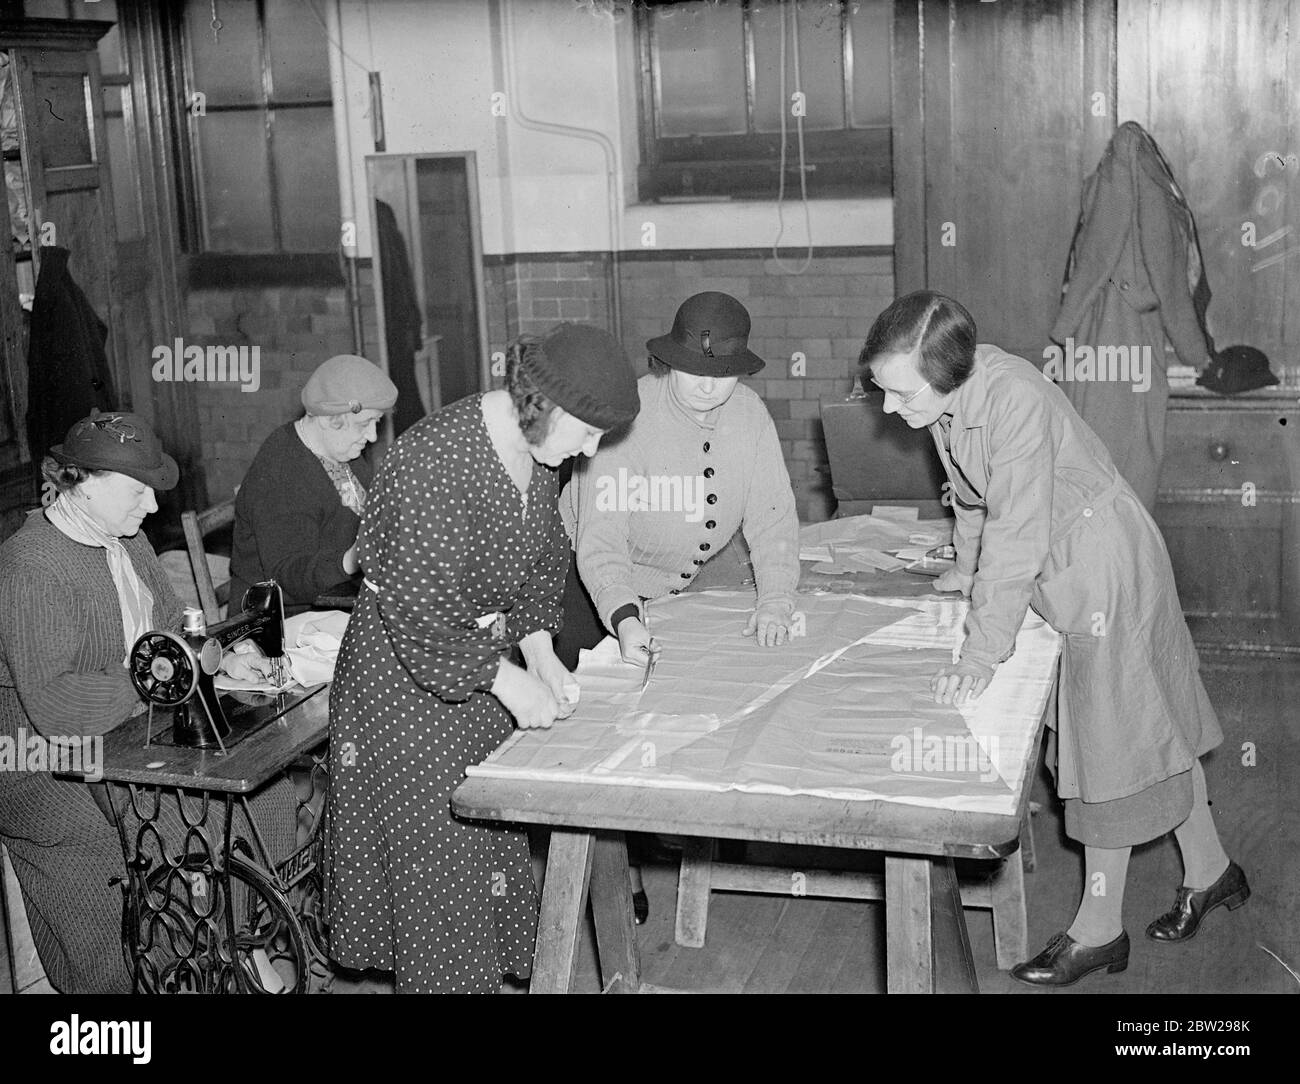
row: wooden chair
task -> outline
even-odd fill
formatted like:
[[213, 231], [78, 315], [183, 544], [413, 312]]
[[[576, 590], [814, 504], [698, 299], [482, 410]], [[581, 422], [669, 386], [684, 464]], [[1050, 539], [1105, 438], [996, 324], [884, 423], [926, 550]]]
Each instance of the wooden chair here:
[[201, 512], [183, 511], [181, 518], [189, 559], [205, 620], [209, 625], [219, 621], [221, 600], [214, 585], [208, 564], [204, 540], [206, 536], [234, 524], [234, 499], [232, 498]]

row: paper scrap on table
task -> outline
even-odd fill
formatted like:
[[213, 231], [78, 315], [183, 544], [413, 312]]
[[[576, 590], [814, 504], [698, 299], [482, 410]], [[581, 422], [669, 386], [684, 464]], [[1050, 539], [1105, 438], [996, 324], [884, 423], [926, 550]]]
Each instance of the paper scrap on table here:
[[908, 559], [898, 559], [891, 555], [896, 550], [920, 544], [916, 538], [926, 539], [925, 549], [951, 542], [954, 522], [950, 519], [927, 521], [918, 527], [917, 509], [877, 507], [872, 514], [807, 525], [800, 530], [800, 560], [817, 562], [811, 571], [832, 575], [841, 575], [855, 572], [896, 571], [904, 567]]
[[876, 504], [870, 516], [901, 522], [916, 522], [919, 518], [919, 509], [911, 506], [890, 506]]

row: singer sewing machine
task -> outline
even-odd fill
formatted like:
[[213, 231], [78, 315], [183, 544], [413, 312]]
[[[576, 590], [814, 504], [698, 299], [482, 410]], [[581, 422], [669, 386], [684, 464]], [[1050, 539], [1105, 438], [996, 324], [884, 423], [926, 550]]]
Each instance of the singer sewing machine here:
[[271, 681], [278, 691], [284, 688], [288, 672], [284, 649], [284, 621], [281, 588], [273, 580], [250, 586], [243, 599], [242, 612], [208, 629], [200, 611], [187, 609], [182, 634], [154, 629], [140, 637], [132, 647], [128, 667], [134, 687], [149, 705], [150, 717], [145, 744], [166, 739], [154, 736], [154, 710], [159, 709], [172, 712], [171, 745], [193, 748], [216, 748], [222, 752], [299, 703], [305, 696], [292, 696], [284, 691], [220, 694], [213, 684], [227, 650], [246, 639], [252, 642], [271, 663]]

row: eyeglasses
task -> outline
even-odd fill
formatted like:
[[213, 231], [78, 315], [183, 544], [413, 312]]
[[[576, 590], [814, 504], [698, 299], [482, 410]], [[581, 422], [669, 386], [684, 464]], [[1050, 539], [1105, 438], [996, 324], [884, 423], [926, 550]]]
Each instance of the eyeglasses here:
[[908, 405], [930, 386], [930, 382], [927, 382], [914, 392], [906, 396], [900, 396], [896, 393], [884, 388], [871, 376], [871, 383], [887, 395], [894, 395], [900, 405]]

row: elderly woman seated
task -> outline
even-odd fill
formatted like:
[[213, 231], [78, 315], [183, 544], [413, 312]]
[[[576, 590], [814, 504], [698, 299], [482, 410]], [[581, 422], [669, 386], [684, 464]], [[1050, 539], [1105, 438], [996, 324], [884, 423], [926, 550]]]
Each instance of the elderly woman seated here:
[[374, 469], [361, 454], [376, 438], [379, 419], [396, 403], [397, 389], [380, 369], [361, 357], [341, 354], [323, 363], [310, 377], [301, 394], [305, 415], [276, 429], [261, 446], [237, 494], [231, 564], [230, 600], [233, 611], [250, 585], [270, 578], [279, 582], [287, 615], [308, 610], [320, 596], [354, 597], [361, 582], [355, 551], [356, 536]]
[[[0, 547], [0, 737], [12, 744], [44, 743], [52, 750], [109, 732], [145, 708], [125, 667], [131, 646], [145, 631], [180, 629], [182, 609], [140, 525], [157, 507], [154, 491], [174, 488], [179, 468], [141, 417], [132, 414], [96, 412], [75, 424], [42, 464], [42, 475], [58, 495], [46, 509], [31, 513], [19, 530]], [[58, 779], [49, 759], [26, 770], [0, 771], [0, 839], [9, 851], [22, 891], [34, 941], [50, 983], [67, 993], [129, 993], [132, 983], [122, 949], [122, 894], [116, 883], [124, 876], [123, 855], [102, 786]], [[282, 779], [261, 791], [251, 802], [274, 861], [292, 849], [296, 814], [292, 786]], [[163, 802], [157, 821], [169, 840], [189, 842], [174, 796]], [[139, 823], [130, 810], [121, 810], [128, 838], [135, 839]], [[248, 838], [247, 822], [240, 814], [234, 831]]]

